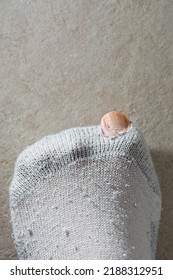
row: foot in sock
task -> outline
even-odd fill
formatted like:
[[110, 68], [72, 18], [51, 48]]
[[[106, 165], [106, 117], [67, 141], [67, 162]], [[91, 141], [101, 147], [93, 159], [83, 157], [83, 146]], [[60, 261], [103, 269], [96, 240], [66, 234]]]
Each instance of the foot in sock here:
[[[111, 117], [107, 114], [102, 120], [101, 125], [88, 127], [72, 128], [53, 135], [46, 136], [39, 141], [28, 147], [20, 154], [16, 161], [13, 179], [10, 186], [10, 202], [11, 218], [15, 245], [20, 259], [151, 259], [155, 259], [157, 239], [161, 208], [161, 197], [159, 185], [150, 154], [143, 136], [135, 124], [127, 121], [122, 113], [111, 112]], [[117, 117], [122, 120], [117, 124]], [[115, 127], [113, 130], [113, 122]]]

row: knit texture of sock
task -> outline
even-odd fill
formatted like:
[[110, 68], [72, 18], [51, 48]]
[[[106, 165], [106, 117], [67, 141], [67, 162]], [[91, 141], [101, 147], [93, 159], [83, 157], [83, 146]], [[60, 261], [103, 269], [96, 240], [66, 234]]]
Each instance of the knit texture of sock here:
[[13, 179], [10, 186], [10, 201], [11, 219], [15, 244], [20, 259], [154, 259], [155, 255], [161, 208], [161, 195], [159, 185], [150, 154], [142, 134], [133, 122], [129, 131], [112, 139], [102, 136], [100, 125], [90, 127], [72, 128], [53, 135], [47, 136], [25, 149], [19, 156], [16, 161]]

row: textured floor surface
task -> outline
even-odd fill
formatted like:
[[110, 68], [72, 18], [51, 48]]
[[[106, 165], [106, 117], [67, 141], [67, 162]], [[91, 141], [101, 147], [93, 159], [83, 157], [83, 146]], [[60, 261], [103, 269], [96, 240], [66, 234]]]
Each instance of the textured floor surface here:
[[98, 124], [103, 114], [112, 110], [122, 110], [131, 120], [135, 122], [144, 134], [150, 149], [161, 186], [163, 198], [163, 209], [158, 244], [157, 259], [173, 259], [173, 160], [173, 38], [172, 34], [173, 18], [173, 0], [167, 0], [71, 0], [27, 0], [0, 0], [0, 149], [0, 259], [16, 259], [17, 257], [11, 234], [11, 225], [9, 221], [8, 192], [13, 173], [15, 160], [20, 152], [26, 147], [46, 135], [53, 134], [69, 127], [93, 125]]

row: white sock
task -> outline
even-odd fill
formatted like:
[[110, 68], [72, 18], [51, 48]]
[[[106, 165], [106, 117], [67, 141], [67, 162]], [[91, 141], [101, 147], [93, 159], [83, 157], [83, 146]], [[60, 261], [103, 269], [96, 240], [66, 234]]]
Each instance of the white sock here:
[[47, 136], [25, 149], [19, 156], [16, 162], [14, 175], [10, 188], [10, 200], [11, 218], [15, 244], [20, 259], [155, 259], [157, 239], [161, 208], [161, 197], [159, 184], [148, 149], [142, 134], [133, 122], [131, 128], [126, 132], [113, 139], [106, 138], [102, 135], [100, 125], [89, 127], [69, 129], [53, 135]]

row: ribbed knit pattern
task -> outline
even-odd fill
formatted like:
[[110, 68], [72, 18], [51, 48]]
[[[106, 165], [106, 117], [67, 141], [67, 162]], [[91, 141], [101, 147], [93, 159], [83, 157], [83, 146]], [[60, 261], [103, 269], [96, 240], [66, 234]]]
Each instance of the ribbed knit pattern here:
[[161, 208], [161, 195], [159, 185], [150, 154], [143, 136], [133, 122], [128, 132], [122, 134], [115, 138], [107, 138], [102, 135], [100, 126], [72, 128], [53, 135], [47, 136], [25, 149], [19, 156], [16, 161], [13, 179], [10, 186], [10, 200], [11, 218], [15, 244], [20, 259], [155, 259], [157, 239]]

